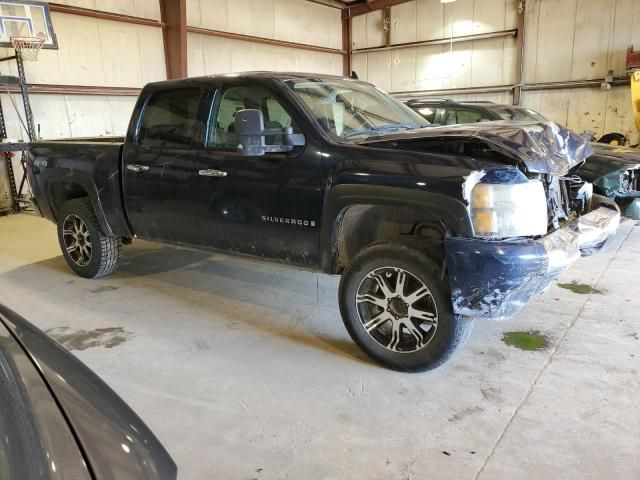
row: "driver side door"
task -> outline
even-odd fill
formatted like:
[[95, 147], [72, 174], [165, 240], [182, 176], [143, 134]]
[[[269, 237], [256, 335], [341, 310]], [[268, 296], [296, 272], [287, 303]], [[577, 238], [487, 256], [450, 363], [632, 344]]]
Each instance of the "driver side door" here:
[[[319, 235], [325, 183], [322, 173], [320, 156], [308, 155], [306, 147], [296, 147], [290, 152], [267, 153], [261, 156], [244, 156], [237, 151], [238, 142], [235, 131], [235, 113], [243, 109], [258, 109], [262, 111], [266, 129], [293, 128], [294, 133], [301, 133], [286, 101], [269, 88], [257, 82], [229, 84], [211, 93], [211, 110], [204, 147], [194, 153], [194, 163], [198, 176], [196, 216], [199, 226], [202, 245], [214, 248], [270, 258], [311, 266], [319, 263]], [[281, 145], [284, 139], [278, 135], [269, 135], [264, 139], [267, 145]]]

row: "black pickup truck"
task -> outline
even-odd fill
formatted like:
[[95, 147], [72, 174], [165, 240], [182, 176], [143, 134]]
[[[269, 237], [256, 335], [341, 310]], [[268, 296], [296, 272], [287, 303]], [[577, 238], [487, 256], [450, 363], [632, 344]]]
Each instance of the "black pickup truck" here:
[[620, 212], [612, 201], [593, 194], [590, 186], [571, 174], [591, 152], [584, 140], [557, 125], [533, 122], [516, 126], [497, 123], [430, 128], [422, 117], [372, 85], [352, 79], [312, 74], [260, 72], [212, 76], [148, 84], [141, 92], [125, 138], [102, 138], [34, 142], [28, 152], [28, 176], [34, 195], [34, 207], [58, 226], [58, 237], [66, 262], [80, 275], [91, 279], [115, 271], [122, 246], [135, 238], [250, 255], [340, 275], [339, 304], [345, 326], [356, 343], [373, 358], [398, 370], [419, 371], [441, 366], [466, 339], [476, 318], [504, 318], [512, 315], [582, 255], [601, 249], [616, 232]]

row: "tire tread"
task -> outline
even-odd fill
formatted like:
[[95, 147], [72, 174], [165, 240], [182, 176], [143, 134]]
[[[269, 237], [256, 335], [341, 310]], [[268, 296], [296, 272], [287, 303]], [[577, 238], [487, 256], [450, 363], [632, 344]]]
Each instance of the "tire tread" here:
[[63, 206], [62, 211], [74, 211], [84, 216], [97, 233], [97, 238], [92, 239], [92, 243], [98, 247], [100, 262], [96, 271], [90, 274], [87, 271], [86, 278], [99, 278], [113, 273], [117, 268], [119, 264], [122, 246], [122, 240], [120, 237], [108, 236], [102, 230], [96, 216], [92, 203], [88, 197], [84, 197], [67, 201]]
[[347, 292], [354, 276], [369, 262], [376, 258], [382, 259], [386, 256], [398, 256], [416, 266], [420, 265], [423, 269], [422, 273], [438, 284], [443, 302], [450, 302], [449, 286], [447, 276], [442, 274], [441, 269], [428, 250], [419, 248], [412, 242], [393, 241], [384, 243], [376, 243], [362, 250], [344, 272], [341, 279], [339, 296], [340, 302], [340, 308], [347, 331], [358, 346], [374, 359], [392, 369], [408, 372], [422, 372], [435, 369], [447, 362], [455, 352], [459, 350], [466, 342], [470, 336], [474, 325], [474, 319], [453, 314], [450, 304], [443, 310], [441, 305], [439, 309], [442, 315], [450, 316], [449, 332], [446, 338], [441, 341], [435, 352], [427, 358], [419, 361], [411, 362], [404, 361], [403, 357], [395, 357], [387, 352], [382, 353], [369, 345], [373, 340], [363, 337], [356, 332], [354, 324], [357, 320], [350, 318], [350, 310]]

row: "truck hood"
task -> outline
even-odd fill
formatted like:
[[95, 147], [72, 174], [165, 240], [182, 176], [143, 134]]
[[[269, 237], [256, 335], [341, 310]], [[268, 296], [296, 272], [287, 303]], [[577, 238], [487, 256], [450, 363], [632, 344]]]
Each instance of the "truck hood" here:
[[478, 139], [496, 147], [523, 163], [529, 172], [552, 174], [561, 176], [566, 174], [592, 154], [592, 149], [589, 142], [571, 131], [552, 122], [531, 122], [498, 121], [439, 127], [429, 127], [422, 129], [404, 131], [397, 133], [367, 138], [359, 143], [373, 147], [406, 149], [421, 151], [421, 140], [427, 141], [437, 139], [447, 140], [464, 139]]

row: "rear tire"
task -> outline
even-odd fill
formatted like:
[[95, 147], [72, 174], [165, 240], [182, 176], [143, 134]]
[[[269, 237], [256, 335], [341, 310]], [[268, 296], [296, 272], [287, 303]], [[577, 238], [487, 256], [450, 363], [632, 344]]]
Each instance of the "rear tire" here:
[[122, 243], [121, 238], [108, 236], [103, 233], [100, 227], [91, 203], [88, 198], [80, 198], [67, 201], [63, 204], [58, 217], [58, 238], [63, 255], [69, 266], [80, 276], [86, 278], [95, 278], [111, 274], [116, 270], [119, 262]]
[[377, 244], [363, 250], [343, 273], [339, 290], [340, 309], [345, 326], [355, 343], [373, 359], [392, 369], [410, 372], [420, 372], [434, 369], [442, 365], [466, 342], [473, 328], [473, 319], [453, 314], [447, 276], [442, 274], [442, 269], [424, 253], [413, 246], [397, 242]]

